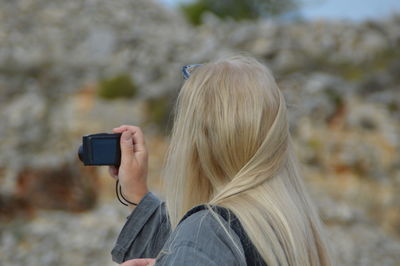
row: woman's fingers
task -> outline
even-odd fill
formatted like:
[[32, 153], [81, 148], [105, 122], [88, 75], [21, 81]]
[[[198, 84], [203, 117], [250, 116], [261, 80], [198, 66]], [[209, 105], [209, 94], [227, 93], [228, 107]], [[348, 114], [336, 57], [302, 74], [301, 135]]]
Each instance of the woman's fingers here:
[[132, 134], [130, 131], [123, 131], [120, 141], [121, 153], [121, 164], [124, 164], [129, 163], [133, 160], [134, 152], [134, 147], [133, 143]]
[[118, 127], [117, 127], [112, 130], [114, 134], [115, 133], [123, 133], [121, 132], [126, 131], [128, 126], [126, 125], [122, 125]]
[[147, 151], [145, 145], [143, 133], [139, 127], [124, 125], [113, 129], [113, 133], [122, 133], [120, 141], [121, 153], [121, 163], [118, 169], [118, 176], [122, 189], [123, 194], [132, 202], [138, 202], [148, 193], [147, 182], [148, 160]]
[[145, 153], [147, 152], [146, 148], [144, 135], [142, 131], [139, 127], [126, 125], [121, 126], [113, 129], [114, 134], [115, 133], [123, 133], [127, 131], [131, 133], [131, 136], [133, 140], [134, 150], [132, 150], [136, 153]]
[[149, 263], [145, 266], [154, 266], [156, 261], [155, 259], [150, 259]]
[[115, 179], [118, 179], [118, 168], [114, 166], [109, 166], [109, 170], [108, 168], [109, 173], [111, 176], [112, 177]]
[[155, 263], [155, 259], [151, 259], [145, 258], [147, 259], [137, 259], [129, 260], [119, 265], [122, 266], [141, 266], [154, 265]]
[[129, 129], [133, 130], [131, 129], [136, 130], [134, 129], [139, 127], [128, 125], [121, 125], [121, 126], [114, 128], [113, 131], [115, 133], [122, 133], [122, 132], [127, 130]]
[[136, 158], [140, 161], [148, 160], [147, 159], [147, 150], [145, 142], [144, 135], [142, 131], [139, 127], [133, 127], [128, 130], [132, 130], [132, 135], [134, 147], [134, 151]]
[[127, 125], [122, 125], [122, 126], [115, 128], [112, 131], [115, 133], [121, 133], [125, 131], [129, 131], [133, 134], [131, 135], [135, 135], [136, 141], [135, 143], [142, 144], [140, 145], [145, 145], [145, 142], [143, 133], [140, 127]]

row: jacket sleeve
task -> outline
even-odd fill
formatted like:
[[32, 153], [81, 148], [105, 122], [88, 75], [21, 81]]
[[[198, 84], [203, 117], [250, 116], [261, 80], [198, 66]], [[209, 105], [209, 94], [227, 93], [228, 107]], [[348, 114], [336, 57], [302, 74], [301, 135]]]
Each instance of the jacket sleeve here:
[[149, 192], [145, 196], [127, 219], [127, 220], [118, 237], [115, 245], [111, 253], [113, 261], [120, 263], [130, 259], [139, 258], [152, 258], [156, 257], [170, 235], [171, 231], [171, 227], [167, 217], [165, 203], [156, 197], [153, 193]]

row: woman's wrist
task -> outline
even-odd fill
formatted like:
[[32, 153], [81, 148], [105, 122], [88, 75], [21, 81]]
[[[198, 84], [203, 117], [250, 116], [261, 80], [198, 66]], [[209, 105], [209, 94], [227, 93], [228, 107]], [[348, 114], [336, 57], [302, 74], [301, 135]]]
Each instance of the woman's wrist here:
[[149, 191], [147, 187], [145, 187], [140, 190], [136, 190], [135, 193], [130, 193], [126, 195], [123, 192], [123, 196], [127, 199], [128, 199], [128, 203], [130, 203], [130, 205], [134, 206], [140, 203], [140, 202]]

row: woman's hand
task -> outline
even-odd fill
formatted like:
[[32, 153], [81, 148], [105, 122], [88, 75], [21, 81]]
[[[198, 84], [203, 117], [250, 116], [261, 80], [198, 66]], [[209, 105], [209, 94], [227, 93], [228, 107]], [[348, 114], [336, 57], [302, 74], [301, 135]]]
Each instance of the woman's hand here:
[[129, 260], [119, 265], [122, 266], [151, 266], [155, 265], [155, 259], [151, 259], [147, 258], [145, 259], [137, 259]]
[[130, 201], [135, 203], [139, 203], [143, 197], [147, 194], [148, 190], [147, 184], [148, 162], [148, 154], [143, 134], [140, 127], [124, 125], [113, 129], [113, 133], [122, 133], [120, 142], [121, 152], [121, 163], [119, 167], [111, 166], [109, 168], [109, 172], [112, 177], [119, 179], [124, 197]]

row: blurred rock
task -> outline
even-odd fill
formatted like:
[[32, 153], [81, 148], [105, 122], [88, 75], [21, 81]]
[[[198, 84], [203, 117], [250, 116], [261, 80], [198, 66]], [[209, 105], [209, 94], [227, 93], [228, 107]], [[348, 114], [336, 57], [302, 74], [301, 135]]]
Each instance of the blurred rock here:
[[[144, 127], [145, 133], [158, 134], [160, 129], [153, 124], [166, 125], [171, 105], [182, 83], [181, 65], [202, 62], [243, 51], [256, 56], [272, 70], [287, 100], [291, 130], [299, 159], [304, 163], [306, 180], [311, 185], [340, 265], [399, 265], [400, 192], [400, 87], [400, 15], [395, 15], [381, 20], [356, 23], [348, 21], [309, 21], [286, 23], [269, 20], [236, 22], [231, 20], [223, 21], [210, 14], [204, 15], [204, 24], [196, 28], [189, 26], [177, 10], [163, 8], [154, 0], [117, 1], [85, 0], [50, 2], [46, 0], [2, 1], [0, 12], [0, 119], [0, 214], [9, 217], [32, 216], [36, 208], [52, 208], [77, 211], [93, 207], [93, 211], [80, 215], [36, 210], [37, 216], [30, 221], [17, 219], [0, 225], [0, 255], [7, 265], [86, 265], [111, 264], [108, 252], [126, 214], [108, 203], [95, 208], [97, 173], [79, 169], [76, 153], [82, 135], [108, 131], [122, 124], [135, 124]], [[101, 100], [96, 93], [99, 81], [128, 74], [137, 86], [138, 93], [133, 99]], [[154, 150], [151, 182], [160, 186], [159, 175], [167, 140], [159, 140]]]
[[19, 175], [17, 181], [17, 190], [16, 197], [26, 202], [31, 206], [35, 208], [54, 209], [58, 209], [70, 211], [82, 211], [90, 209], [96, 204], [97, 196], [97, 172], [95, 168], [80, 168], [73, 165], [66, 165], [53, 169], [24, 169]]
[[400, 245], [398, 240], [389, 235], [386, 234], [374, 226], [372, 225], [359, 225], [342, 228], [342, 226], [333, 226], [328, 229], [328, 238], [332, 246], [331, 246], [337, 265], [358, 265], [362, 266], [371, 265], [385, 265], [396, 266], [400, 261]]
[[4, 265], [15, 266], [23, 264], [30, 265], [116, 265], [111, 260], [111, 251], [121, 227], [129, 214], [129, 210], [120, 205], [106, 203], [96, 208], [91, 212], [80, 214], [73, 216], [64, 212], [58, 212], [40, 211], [35, 220], [28, 222], [25, 220], [18, 219], [11, 223], [0, 225], [0, 254]]

